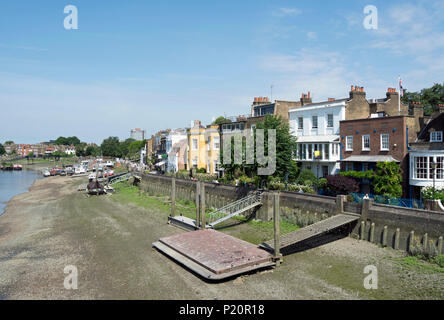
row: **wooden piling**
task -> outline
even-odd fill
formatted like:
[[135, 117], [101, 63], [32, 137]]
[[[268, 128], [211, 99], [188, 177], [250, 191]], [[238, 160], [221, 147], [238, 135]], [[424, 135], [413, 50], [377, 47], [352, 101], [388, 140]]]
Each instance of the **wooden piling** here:
[[394, 248], [395, 250], [399, 250], [400, 234], [400, 230], [401, 229], [397, 228], [395, 234]]
[[372, 243], [374, 242], [375, 228], [375, 223], [373, 223], [371, 224], [370, 233], [370, 237], [369, 241]]
[[411, 230], [409, 239], [408, 252], [411, 253], [412, 253], [414, 246], [414, 231], [412, 231]]
[[385, 247], [387, 246], [387, 242], [388, 228], [387, 226], [384, 226], [383, 230], [382, 241], [382, 246]]
[[200, 182], [198, 181], [197, 180], [196, 185], [195, 199], [196, 209], [196, 225], [199, 229], [200, 225], [200, 188]]
[[280, 202], [280, 197], [279, 193], [274, 193], [273, 209], [274, 231], [274, 254], [276, 262], [276, 265], [279, 266], [281, 262], [282, 257], [280, 253], [280, 205], [279, 200]]
[[360, 237], [361, 240], [365, 240], [365, 221], [361, 221]]
[[175, 215], [175, 210], [176, 192], [176, 178], [174, 177], [172, 178], [171, 193], [171, 217], [174, 217]]
[[206, 226], [206, 208], [205, 189], [205, 183], [202, 182], [201, 184], [200, 191], [200, 210], [201, 228], [203, 230], [205, 230]]
[[438, 254], [442, 254], [444, 253], [443, 250], [443, 238], [441, 235], [438, 240]]

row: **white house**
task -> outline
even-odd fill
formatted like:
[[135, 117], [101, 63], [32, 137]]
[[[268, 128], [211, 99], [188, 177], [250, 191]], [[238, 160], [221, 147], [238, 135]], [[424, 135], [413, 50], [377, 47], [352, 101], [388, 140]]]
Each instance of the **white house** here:
[[420, 192], [423, 187], [434, 187], [440, 189], [444, 188], [444, 110], [441, 108], [441, 113], [431, 120], [423, 129], [415, 142], [410, 144], [409, 156], [410, 164], [410, 183], [415, 198], [420, 198], [421, 196]]
[[76, 153], [75, 147], [71, 146], [73, 147], [70, 146], [65, 149], [65, 154], [70, 155], [75, 155]]
[[167, 162], [167, 166], [166, 171], [171, 172], [177, 172], [179, 169], [179, 159], [180, 157], [179, 152], [183, 144], [187, 142], [187, 129], [182, 128], [171, 131], [166, 138], [166, 152], [168, 156]]
[[302, 162], [301, 170], [308, 169], [313, 171], [316, 176], [320, 178], [329, 175], [333, 175], [338, 173], [340, 169], [340, 121], [345, 120], [345, 111], [347, 99], [340, 100], [331, 100], [324, 102], [305, 105], [299, 108], [289, 110], [290, 133], [297, 137], [298, 146], [295, 155], [297, 161]]

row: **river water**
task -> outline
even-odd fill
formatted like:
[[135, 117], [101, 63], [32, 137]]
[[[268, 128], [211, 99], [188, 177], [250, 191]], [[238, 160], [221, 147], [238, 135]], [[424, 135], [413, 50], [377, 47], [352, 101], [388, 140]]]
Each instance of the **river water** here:
[[16, 195], [22, 193], [27, 192], [37, 178], [41, 177], [41, 175], [38, 171], [30, 170], [24, 170], [22, 171], [0, 171], [0, 215], [4, 213], [4, 210], [6, 206], [5, 202], [9, 201], [12, 198]]

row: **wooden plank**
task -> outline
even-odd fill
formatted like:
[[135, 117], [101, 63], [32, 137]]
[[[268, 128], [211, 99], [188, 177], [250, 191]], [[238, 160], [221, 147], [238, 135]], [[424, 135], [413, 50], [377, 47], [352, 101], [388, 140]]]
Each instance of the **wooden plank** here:
[[[281, 249], [309, 239], [323, 234], [340, 227], [353, 222], [359, 220], [359, 216], [340, 214], [301, 229], [295, 231], [285, 235], [281, 236], [280, 243]], [[269, 250], [274, 250], [274, 240], [270, 240], [260, 245], [260, 246]]]

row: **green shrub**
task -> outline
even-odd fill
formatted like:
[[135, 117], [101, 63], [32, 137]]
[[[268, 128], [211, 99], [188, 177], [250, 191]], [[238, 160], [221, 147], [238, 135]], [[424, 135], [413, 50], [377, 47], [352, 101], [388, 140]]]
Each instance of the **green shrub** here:
[[[297, 183], [301, 185], [303, 184], [306, 185], [305, 181], [316, 181], [317, 179], [316, 175], [314, 174], [312, 170], [304, 169], [306, 170], [301, 171], [297, 179]], [[312, 183], [309, 185], [313, 185]]]
[[444, 188], [435, 188], [435, 189], [432, 187], [423, 187], [421, 191], [423, 199], [429, 200], [433, 200], [433, 191], [435, 191], [435, 199], [438, 200], [444, 201]]

